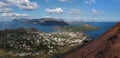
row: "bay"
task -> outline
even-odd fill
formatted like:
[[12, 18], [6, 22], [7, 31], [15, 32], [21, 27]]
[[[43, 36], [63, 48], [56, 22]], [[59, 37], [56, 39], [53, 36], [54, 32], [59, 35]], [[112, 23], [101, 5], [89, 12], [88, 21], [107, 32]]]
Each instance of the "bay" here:
[[[49, 33], [50, 32], [57, 32], [57, 30], [53, 30], [54, 27], [57, 27], [55, 26], [47, 26], [36, 24], [20, 23], [18, 22], [0, 22], [0, 30], [9, 29], [16, 29], [21, 27], [28, 28], [29, 28], [33, 27], [43, 32]], [[93, 39], [97, 38], [110, 28], [114, 26], [117, 22], [86, 22], [84, 23], [89, 24], [97, 27], [101, 29], [99, 30], [98, 30], [86, 32], [85, 33], [89, 35], [89, 37]], [[70, 24], [73, 25], [81, 25], [78, 23], [74, 24]]]

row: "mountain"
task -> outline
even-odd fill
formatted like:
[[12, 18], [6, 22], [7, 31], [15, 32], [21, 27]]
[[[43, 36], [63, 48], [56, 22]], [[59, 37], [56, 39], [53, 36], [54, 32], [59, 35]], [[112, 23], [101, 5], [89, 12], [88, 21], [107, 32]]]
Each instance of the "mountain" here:
[[22, 22], [20, 23], [25, 23], [38, 24], [49, 26], [53, 25], [58, 26], [70, 25], [68, 23], [62, 20], [53, 18], [42, 18], [40, 19], [15, 19], [12, 21]]
[[63, 54], [61, 57], [57, 57], [60, 58], [120, 58], [120, 22], [118, 23], [113, 27], [111, 28], [98, 38], [99, 39], [94, 40], [86, 45], [73, 51]]
[[45, 25], [54, 25], [61, 26], [68, 25], [68, 23], [58, 19], [50, 18], [44, 18], [40, 19], [40, 24]]

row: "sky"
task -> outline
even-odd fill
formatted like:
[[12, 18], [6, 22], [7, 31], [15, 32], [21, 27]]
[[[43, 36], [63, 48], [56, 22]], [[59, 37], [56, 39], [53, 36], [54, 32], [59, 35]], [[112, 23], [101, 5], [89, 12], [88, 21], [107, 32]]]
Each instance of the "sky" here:
[[32, 19], [45, 18], [55, 18], [62, 19], [66, 21], [120, 21], [120, 0], [0, 0], [0, 21], [10, 21], [16, 18], [28, 18]]

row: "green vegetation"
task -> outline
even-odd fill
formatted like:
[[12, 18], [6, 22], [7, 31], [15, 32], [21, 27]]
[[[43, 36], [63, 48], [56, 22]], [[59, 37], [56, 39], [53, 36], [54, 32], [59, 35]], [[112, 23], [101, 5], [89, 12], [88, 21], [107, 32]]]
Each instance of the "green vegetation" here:
[[84, 32], [89, 31], [99, 30], [99, 28], [89, 25], [83, 25], [81, 26], [60, 26], [55, 28], [56, 30], [65, 31], [80, 32]]

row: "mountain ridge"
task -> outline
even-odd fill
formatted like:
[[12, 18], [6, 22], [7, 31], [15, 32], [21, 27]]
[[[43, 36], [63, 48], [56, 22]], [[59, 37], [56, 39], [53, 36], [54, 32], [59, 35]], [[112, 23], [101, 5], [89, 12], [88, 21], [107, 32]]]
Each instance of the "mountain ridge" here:
[[39, 24], [47, 26], [53, 26], [51, 25], [56, 26], [61, 26], [70, 25], [68, 23], [62, 20], [53, 18], [47, 18], [35, 19], [27, 19], [23, 18], [25, 19], [21, 18], [23, 19], [14, 19], [13, 21], [24, 23]]

